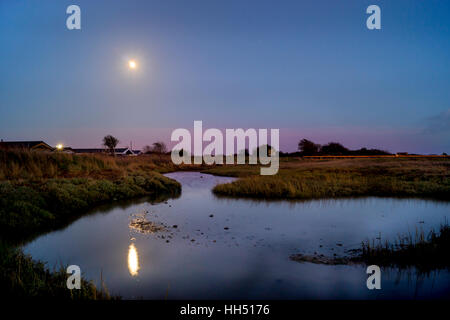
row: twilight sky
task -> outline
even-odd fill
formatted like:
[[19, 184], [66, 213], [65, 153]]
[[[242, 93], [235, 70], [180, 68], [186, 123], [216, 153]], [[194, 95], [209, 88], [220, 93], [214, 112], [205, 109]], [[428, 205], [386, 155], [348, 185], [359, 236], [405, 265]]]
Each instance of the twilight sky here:
[[[100, 147], [103, 135], [114, 134], [126, 146], [131, 140], [136, 148], [160, 140], [169, 142], [172, 128], [193, 129], [193, 120], [203, 120], [203, 128], [280, 128], [281, 151], [295, 151], [298, 139], [307, 138], [319, 143], [338, 141], [351, 148], [370, 147], [382, 148], [393, 152], [450, 153], [450, 1], [428, 0], [340, 0], [283, 1], [245, 0], [136, 1], [96, 0], [1, 0], [0, 6], [0, 138], [7, 140], [44, 140], [53, 145], [59, 142], [75, 147]], [[371, 3], [381, 6], [382, 29], [371, 31], [366, 28], [366, 9]], [[72, 3], [81, 7], [81, 30], [68, 30], [66, 9]], [[129, 59], [138, 61], [138, 69], [132, 72], [126, 67]]]

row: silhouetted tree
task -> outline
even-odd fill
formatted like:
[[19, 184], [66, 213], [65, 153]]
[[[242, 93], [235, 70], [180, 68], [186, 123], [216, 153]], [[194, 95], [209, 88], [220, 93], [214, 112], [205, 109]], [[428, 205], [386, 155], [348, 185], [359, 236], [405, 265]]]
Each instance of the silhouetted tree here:
[[160, 158], [163, 157], [161, 156], [167, 152], [167, 148], [164, 142], [159, 141], [154, 143], [153, 143], [151, 152], [155, 154], [158, 154]]
[[103, 145], [108, 148], [111, 153], [111, 154], [115, 155], [115, 148], [119, 142], [119, 140], [113, 136], [112, 135], [108, 135], [103, 138]]
[[163, 154], [167, 152], [167, 148], [164, 142], [159, 141], [154, 143], [153, 142], [153, 146], [152, 151], [155, 153], [159, 154]]
[[144, 145], [142, 152], [145, 154], [150, 154], [152, 152], [152, 148], [148, 145], [146, 145], [145, 147]]
[[314, 155], [318, 153], [320, 149], [320, 145], [315, 143], [311, 141], [306, 139], [302, 139], [298, 144], [298, 150], [304, 155]]
[[183, 148], [179, 150], [176, 150], [174, 151], [179, 153], [177, 154], [181, 157], [186, 156], [184, 155], [188, 156], [190, 155], [189, 151], [185, 150]]
[[321, 147], [321, 148], [320, 152], [325, 155], [341, 155], [348, 154], [349, 150], [341, 144], [336, 142], [329, 142], [329, 143]]
[[261, 145], [256, 148], [252, 151], [252, 155], [255, 156], [271, 156], [272, 152], [273, 153], [278, 151], [273, 147], [267, 144], [263, 145]]
[[390, 153], [384, 150], [372, 149], [368, 149], [364, 147], [363, 148], [356, 150], [350, 150], [348, 153], [348, 154], [353, 155], [389, 155]]

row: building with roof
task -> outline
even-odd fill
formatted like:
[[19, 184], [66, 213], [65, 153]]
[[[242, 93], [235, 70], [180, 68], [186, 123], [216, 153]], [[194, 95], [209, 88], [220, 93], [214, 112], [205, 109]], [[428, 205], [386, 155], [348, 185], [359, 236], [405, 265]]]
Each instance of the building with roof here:
[[48, 151], [50, 152], [55, 150], [55, 148], [49, 145], [43, 141], [5, 141], [1, 140], [0, 143], [0, 148], [3, 149], [18, 149], [22, 150], [39, 151]]
[[[103, 148], [71, 148], [71, 152], [72, 151], [77, 154], [96, 154], [103, 153], [108, 154], [110, 150]], [[130, 148], [126, 147], [124, 148], [116, 148], [114, 149], [115, 153], [115, 155], [121, 155], [126, 156], [124, 155], [129, 155], [131, 156], [140, 154], [140, 150], [131, 150]]]

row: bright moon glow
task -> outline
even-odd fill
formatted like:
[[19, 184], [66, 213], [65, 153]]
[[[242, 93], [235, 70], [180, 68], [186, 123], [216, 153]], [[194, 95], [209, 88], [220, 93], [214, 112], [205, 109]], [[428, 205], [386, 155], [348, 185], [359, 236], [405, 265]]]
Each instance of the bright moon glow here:
[[130, 69], [136, 69], [137, 65], [135, 61], [134, 60], [130, 60], [128, 63]]
[[129, 271], [132, 276], [137, 276], [139, 268], [138, 255], [136, 248], [133, 243], [129, 246], [128, 257], [128, 267]]

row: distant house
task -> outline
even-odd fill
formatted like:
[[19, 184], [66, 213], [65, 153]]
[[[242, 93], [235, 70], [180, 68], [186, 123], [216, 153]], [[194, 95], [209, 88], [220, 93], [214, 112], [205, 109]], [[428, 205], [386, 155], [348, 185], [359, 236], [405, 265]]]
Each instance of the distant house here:
[[72, 148], [72, 150], [74, 153], [81, 154], [89, 154], [102, 153], [106, 153], [107, 151], [106, 149], [102, 148]]
[[[88, 148], [80, 149], [72, 148], [74, 149], [70, 149], [75, 153], [80, 154], [90, 154], [109, 153], [109, 150], [104, 148]], [[125, 156], [126, 155], [135, 156], [133, 155], [137, 155], [141, 152], [138, 150], [131, 150], [131, 149], [127, 147], [125, 148], [115, 148], [115, 155]]]
[[75, 153], [74, 149], [73, 149], [70, 147], [65, 147], [60, 151], [56, 150], [56, 151], [64, 153], [73, 154]]
[[129, 149], [131, 148], [125, 147], [127, 148], [116, 148], [115, 150], [115, 154], [118, 155], [135, 155], [133, 151], [133, 150]]
[[6, 142], [2, 140], [0, 142], [0, 149], [18, 149], [22, 150], [39, 151], [53, 151], [55, 148], [52, 147], [43, 141], [10, 141]]

